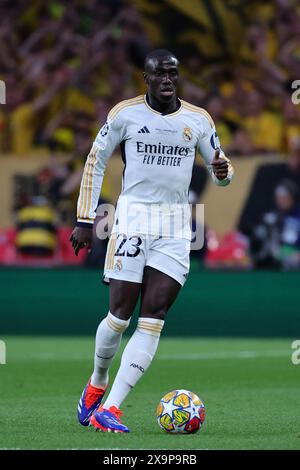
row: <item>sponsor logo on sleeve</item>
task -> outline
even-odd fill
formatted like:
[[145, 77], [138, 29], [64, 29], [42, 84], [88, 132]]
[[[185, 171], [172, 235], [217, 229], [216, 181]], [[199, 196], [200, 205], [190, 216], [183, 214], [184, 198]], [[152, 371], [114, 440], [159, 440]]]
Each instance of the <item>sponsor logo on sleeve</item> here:
[[212, 147], [215, 151], [218, 148], [220, 148], [220, 141], [218, 136], [216, 132], [213, 134], [212, 135], [210, 141]]

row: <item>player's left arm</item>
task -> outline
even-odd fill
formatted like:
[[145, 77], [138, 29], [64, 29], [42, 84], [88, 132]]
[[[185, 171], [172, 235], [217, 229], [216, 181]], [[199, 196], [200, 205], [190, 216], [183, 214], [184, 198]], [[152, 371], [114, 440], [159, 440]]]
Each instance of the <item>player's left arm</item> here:
[[210, 174], [215, 184], [219, 186], [226, 186], [231, 182], [234, 172], [230, 159], [226, 156], [221, 148], [220, 142], [216, 130], [215, 126], [211, 118], [203, 117], [202, 130], [198, 143], [198, 148]]

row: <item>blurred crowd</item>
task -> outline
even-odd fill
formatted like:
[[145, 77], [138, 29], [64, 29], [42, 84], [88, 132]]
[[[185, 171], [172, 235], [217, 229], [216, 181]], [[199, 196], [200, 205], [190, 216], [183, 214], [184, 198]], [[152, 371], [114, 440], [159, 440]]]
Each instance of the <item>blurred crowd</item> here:
[[2, 19], [0, 27], [0, 77], [5, 81], [7, 90], [6, 105], [1, 107], [0, 130], [0, 151], [21, 155], [26, 155], [34, 149], [56, 151], [74, 152], [85, 155], [93, 136], [103, 121], [110, 107], [116, 102], [127, 97], [135, 95], [139, 86], [136, 82], [137, 71], [142, 65], [143, 58], [149, 47], [148, 41], [143, 31], [138, 12], [130, 6], [120, 8], [120, 2], [112, 0], [108, 1], [91, 0], [66, 2], [51, 1], [46, 3], [40, 0], [11, 2], [3, 0], [0, 4], [0, 14]]
[[[300, 2], [291, 0], [274, 0], [270, 2], [243, 2], [250, 5], [244, 12], [242, 32], [239, 37], [239, 44], [234, 44], [231, 51], [224, 50], [225, 59], [205, 64], [198, 54], [189, 58], [186, 64], [190, 81], [185, 88], [184, 95], [186, 99], [206, 108], [214, 118], [223, 147], [230, 155], [279, 154], [287, 155], [297, 163], [300, 158], [300, 105], [296, 106], [291, 100], [292, 90], [291, 85], [294, 80], [300, 77]], [[194, 86], [193, 77], [198, 78], [200, 86]]]
[[[0, 152], [25, 155], [34, 150], [74, 152], [81, 156], [86, 154], [92, 138], [102, 124], [109, 109], [117, 102], [145, 91], [142, 75], [143, 60], [148, 51], [161, 45], [175, 48], [182, 65], [182, 80], [180, 94], [188, 101], [208, 109], [215, 120], [223, 146], [228, 153], [236, 155], [251, 155], [257, 153], [288, 153], [299, 154], [299, 106], [293, 105], [291, 83], [300, 76], [300, 0], [274, 0], [270, 2], [234, 2], [243, 6], [240, 10], [240, 32], [236, 33], [234, 50], [228, 51], [225, 40], [220, 56], [215, 58], [209, 54], [209, 34], [214, 35], [214, 30], [208, 31], [205, 54], [197, 49], [197, 35], [193, 38], [191, 25], [183, 34], [192, 36], [186, 46], [177, 43], [180, 31], [169, 34], [175, 7], [157, 13], [155, 17], [157, 31], [151, 29], [144, 1], [127, 2], [119, 0], [76, 0], [68, 2], [34, 0], [30, 2], [2, 0], [0, 6], [1, 23], [0, 28], [0, 78], [5, 81], [7, 90], [7, 105], [0, 108]], [[183, 30], [189, 24], [181, 14]], [[152, 8], [161, 6], [162, 2], [152, 1]], [[168, 28], [164, 28], [167, 14], [170, 20]]]
[[292, 180], [282, 180], [276, 187], [274, 193], [275, 205], [274, 209], [263, 214], [258, 224], [253, 227], [252, 233], [250, 239], [250, 252], [252, 256], [253, 263], [255, 267], [282, 268], [286, 270], [299, 268], [300, 264], [300, 218], [299, 193], [297, 185]]

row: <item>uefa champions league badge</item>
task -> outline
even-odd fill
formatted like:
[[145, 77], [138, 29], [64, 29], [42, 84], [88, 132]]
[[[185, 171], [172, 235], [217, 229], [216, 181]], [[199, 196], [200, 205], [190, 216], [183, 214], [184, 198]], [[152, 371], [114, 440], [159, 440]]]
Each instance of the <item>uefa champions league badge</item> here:
[[107, 121], [103, 126], [101, 130], [100, 129], [100, 134], [103, 138], [104, 137], [108, 134], [109, 129], [109, 125]]

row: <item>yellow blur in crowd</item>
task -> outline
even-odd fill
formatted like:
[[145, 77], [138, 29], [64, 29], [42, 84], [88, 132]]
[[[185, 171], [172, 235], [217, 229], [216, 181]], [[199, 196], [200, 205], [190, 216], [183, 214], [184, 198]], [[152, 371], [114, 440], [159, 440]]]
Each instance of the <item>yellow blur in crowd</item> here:
[[[30, 71], [37, 67], [36, 77], [41, 76], [32, 87], [22, 81], [14, 85], [25, 89], [24, 96], [13, 106], [0, 107], [0, 153], [10, 153], [25, 157], [33, 152], [51, 153], [54, 149], [78, 154], [77, 136], [82, 130], [77, 128], [77, 113], [84, 114], [88, 128], [85, 137], [90, 143], [102, 124], [109, 109], [117, 102], [145, 91], [142, 75], [142, 68], [131, 62], [129, 51], [135, 41], [151, 48], [168, 43], [171, 36], [174, 48], [180, 50], [182, 94], [183, 98], [209, 110], [211, 100], [217, 95], [221, 101], [222, 110], [219, 116], [212, 113], [224, 151], [237, 151], [236, 138], [239, 132], [248, 143], [252, 153], [261, 152], [289, 153], [295, 146], [300, 130], [299, 119], [286, 120], [282, 108], [282, 100], [286, 99], [285, 81], [289, 80], [293, 68], [287, 61], [297, 64], [300, 54], [299, 44], [290, 33], [288, 45], [284, 39], [288, 32], [284, 31], [284, 24], [277, 30], [273, 26], [280, 22], [282, 7], [287, 15], [289, 6], [252, 2], [246, 5], [242, 0], [234, 2], [234, 7], [218, 0], [206, 2], [195, 0], [171, 0], [166, 3], [149, 4], [146, 0], [135, 0], [134, 5], [121, 7], [118, 14], [109, 12], [109, 7], [103, 8], [103, 17], [111, 15], [112, 26], [103, 20], [103, 28], [99, 34], [107, 35], [108, 46], [104, 39], [99, 48], [94, 48], [93, 54], [82, 54], [81, 49], [92, 47], [97, 38], [97, 31], [92, 41], [92, 12], [87, 11], [83, 16], [81, 36], [71, 26], [66, 32], [66, 50], [72, 42], [80, 45], [74, 53], [60, 51], [64, 46], [64, 34], [58, 47], [57, 57], [63, 56], [53, 69], [44, 76], [42, 68], [34, 61], [24, 51], [30, 42], [34, 42], [34, 36], [41, 36], [32, 53], [43, 63], [45, 54], [49, 54], [57, 43], [54, 31], [56, 23], [64, 18], [69, 7], [50, 1], [46, 15], [49, 33], [39, 30], [40, 19], [46, 20], [39, 1], [32, 2], [31, 6], [23, 7], [16, 18], [31, 34], [24, 38], [16, 31], [15, 39], [23, 49], [19, 59], [19, 67]], [[254, 112], [247, 112], [248, 88], [257, 90], [264, 102], [262, 107]], [[290, 7], [295, 18], [295, 25], [300, 19], [300, 6], [292, 0]], [[182, 18], [182, 27], [172, 33], [172, 20], [177, 21], [180, 14]], [[6, 51], [4, 40], [0, 52], [9, 65], [9, 46]], [[83, 79], [77, 79], [86, 67], [88, 71]], [[167, 25], [163, 18], [171, 18]], [[163, 21], [157, 23], [158, 14]]]

